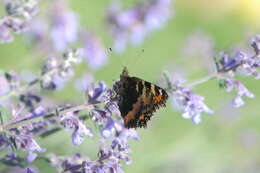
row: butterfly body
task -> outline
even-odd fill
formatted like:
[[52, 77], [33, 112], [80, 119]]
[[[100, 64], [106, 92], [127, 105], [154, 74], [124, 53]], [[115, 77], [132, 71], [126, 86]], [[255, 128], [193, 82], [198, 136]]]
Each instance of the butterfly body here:
[[151, 83], [136, 77], [132, 77], [128, 75], [128, 72], [126, 68], [124, 68], [120, 78], [118, 89], [116, 91], [118, 100], [118, 104], [121, 115], [124, 120], [124, 124], [126, 128], [146, 127], [148, 122], [153, 115], [156, 110], [165, 105], [168, 96], [166, 91], [160, 87]]

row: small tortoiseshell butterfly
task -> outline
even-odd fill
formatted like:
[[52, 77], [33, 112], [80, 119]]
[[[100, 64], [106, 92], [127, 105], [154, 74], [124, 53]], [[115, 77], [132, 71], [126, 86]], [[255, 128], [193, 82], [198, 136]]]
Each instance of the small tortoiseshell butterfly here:
[[128, 75], [128, 71], [126, 67], [125, 67], [122, 72], [120, 76], [120, 80], [118, 83], [118, 87], [116, 90], [117, 98], [119, 109], [124, 120], [124, 124], [126, 128], [146, 127], [148, 122], [153, 115], [154, 112], [161, 107], [164, 106], [168, 97], [167, 92], [159, 86], [155, 85], [136, 77], [131, 77]]

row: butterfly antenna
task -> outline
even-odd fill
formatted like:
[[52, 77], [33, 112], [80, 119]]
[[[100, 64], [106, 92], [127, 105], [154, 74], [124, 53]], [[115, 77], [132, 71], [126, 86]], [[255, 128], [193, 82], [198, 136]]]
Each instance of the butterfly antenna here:
[[[142, 49], [139, 55], [138, 53], [133, 59], [134, 61], [133, 60], [134, 63], [129, 66], [130, 69], [130, 66], [135, 67], [138, 62], [141, 58], [144, 52], [144, 49]], [[132, 69], [132, 68], [131, 67], [131, 69]]]
[[[117, 62], [119, 62], [119, 63], [121, 67], [121, 69], [125, 70], [124, 69], [126, 68], [123, 64], [121, 59], [116, 55], [111, 47], [109, 47], [108, 50], [110, 55], [116, 58]], [[114, 83], [117, 79], [118, 81], [119, 76], [115, 75], [112, 76], [118, 76], [114, 79], [113, 80]], [[114, 73], [118, 74], [118, 71], [117, 71]]]
[[110, 54], [110, 55], [114, 56], [114, 58], [115, 56], [118, 61], [122, 69], [125, 67], [122, 62], [120, 58], [118, 58], [111, 47], [110, 46], [108, 50]]

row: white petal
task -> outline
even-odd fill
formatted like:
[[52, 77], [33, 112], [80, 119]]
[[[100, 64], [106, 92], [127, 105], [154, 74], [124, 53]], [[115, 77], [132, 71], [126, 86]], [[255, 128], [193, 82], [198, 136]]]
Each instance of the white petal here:
[[186, 112], [183, 113], [182, 116], [184, 119], [190, 119], [191, 117], [190, 113], [186, 111]]
[[193, 124], [194, 123], [195, 124], [199, 124], [202, 120], [202, 118], [200, 114], [198, 114], [192, 117]]

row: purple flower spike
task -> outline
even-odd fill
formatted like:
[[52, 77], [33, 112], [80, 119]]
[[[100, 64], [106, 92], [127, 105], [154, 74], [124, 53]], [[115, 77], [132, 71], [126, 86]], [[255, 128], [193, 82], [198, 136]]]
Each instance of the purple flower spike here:
[[244, 54], [241, 52], [236, 52], [236, 55], [234, 56], [230, 56], [225, 52], [221, 52], [220, 54], [220, 58], [217, 68], [218, 72], [228, 72], [233, 75], [233, 72], [235, 72], [239, 66], [240, 65], [241, 65], [243, 58]]
[[10, 32], [8, 27], [5, 23], [3, 18], [1, 21], [0, 19], [0, 43], [8, 43], [13, 41], [13, 37]]
[[28, 153], [27, 157], [27, 161], [31, 163], [32, 162], [37, 158], [37, 153], [36, 155], [35, 151], [41, 152], [45, 152], [47, 150], [45, 149], [40, 147], [38, 144], [31, 136], [27, 135], [22, 135], [17, 137], [16, 138], [17, 142], [19, 143], [21, 148], [25, 149]]
[[106, 103], [109, 101], [112, 95], [112, 91], [111, 90], [106, 88], [106, 84], [102, 81], [97, 84], [91, 84], [86, 91], [87, 98], [88, 103], [92, 104], [101, 103], [101, 102]]
[[32, 169], [28, 168], [26, 169], [26, 173], [35, 173]]
[[53, 90], [61, 88], [68, 79], [74, 75], [73, 65], [78, 64], [81, 62], [82, 49], [76, 49], [74, 50], [69, 50], [64, 53], [62, 58], [52, 57], [54, 56], [50, 57], [49, 58], [42, 68], [42, 72], [41, 87], [45, 89]]
[[78, 125], [78, 128], [73, 132], [72, 136], [72, 140], [74, 145], [80, 145], [83, 141], [84, 140], [82, 135], [84, 134], [86, 136], [92, 137], [93, 135], [93, 133], [92, 133], [90, 128], [88, 128], [80, 121]]
[[222, 81], [227, 92], [230, 92], [235, 89], [237, 90], [237, 95], [235, 99], [233, 99], [232, 104], [234, 107], [238, 107], [243, 106], [245, 102], [244, 101], [242, 98], [243, 96], [247, 96], [249, 98], [254, 98], [254, 94], [249, 91], [240, 81], [228, 78], [223, 79]]
[[231, 76], [234, 76], [234, 73], [238, 71], [239, 72], [240, 72], [244, 75], [249, 76], [251, 75], [252, 76], [256, 79], [260, 79], [260, 74], [258, 71], [258, 70], [260, 66], [260, 56], [258, 55], [257, 44], [260, 44], [255, 41], [252, 44], [256, 52], [256, 55], [254, 56], [248, 55], [247, 53], [240, 51], [236, 51], [233, 56], [229, 56], [227, 53], [223, 53], [223, 51], [220, 55], [220, 59], [219, 62], [215, 63], [217, 64], [217, 69], [219, 73], [227, 73]]
[[6, 93], [10, 90], [9, 84], [7, 80], [4, 76], [0, 76], [0, 96], [5, 94]]
[[113, 46], [114, 50], [118, 53], [122, 53], [126, 47], [127, 44], [130, 43], [133, 45], [140, 45], [143, 41], [146, 36], [152, 32], [161, 28], [165, 25], [166, 21], [168, 21], [171, 16], [171, 0], [149, 0], [146, 2], [140, 3], [134, 7], [122, 12], [120, 4], [113, 3], [108, 10], [108, 16], [107, 18], [110, 30], [114, 41]]
[[20, 79], [19, 77], [15, 72], [11, 71], [12, 72], [7, 72], [5, 73], [5, 77], [9, 84], [9, 88], [12, 90], [17, 90], [20, 86]]
[[251, 46], [253, 47], [256, 54], [257, 55], [259, 55], [260, 51], [260, 35], [256, 35], [258, 36], [255, 36], [255, 38], [253, 38], [251, 42]]
[[107, 120], [107, 119], [110, 115], [109, 113], [103, 110], [99, 109], [93, 109], [91, 112], [91, 116], [93, 121], [98, 125], [104, 125]]
[[10, 42], [14, 39], [10, 32], [12, 31], [16, 33], [20, 33], [26, 30], [28, 26], [28, 24], [32, 18], [32, 17], [36, 15], [37, 11], [38, 0], [28, 0], [24, 1], [18, 0], [8, 0], [4, 1], [6, 16], [1, 19], [0, 20], [0, 43], [5, 43]]
[[100, 40], [99, 40], [97, 36], [92, 33], [87, 32], [83, 34], [83, 36], [85, 44], [83, 52], [86, 59], [91, 69], [96, 70], [100, 68], [106, 64], [107, 62], [107, 58], [108, 58], [102, 45]]
[[59, 1], [54, 4], [53, 15], [52, 28], [51, 32], [51, 36], [53, 43], [54, 48], [59, 51], [63, 51], [67, 48], [68, 44], [70, 44], [76, 41], [77, 40], [78, 28], [79, 27], [78, 24], [77, 16], [72, 12], [68, 11], [67, 10], [62, 1]]
[[84, 137], [83, 135], [91, 137], [93, 136], [92, 130], [84, 125], [82, 121], [77, 117], [68, 113], [70, 114], [65, 115], [61, 118], [62, 122], [63, 125], [65, 129], [73, 129], [72, 137], [72, 141], [73, 145], [79, 145], [84, 141]]
[[107, 118], [107, 123], [103, 129], [102, 129], [101, 133], [104, 138], [109, 138], [111, 136], [115, 129], [114, 130], [115, 122], [111, 119], [113, 118]]
[[198, 124], [201, 122], [202, 118], [201, 113], [204, 112], [208, 114], [212, 114], [213, 112], [212, 110], [208, 108], [204, 102], [204, 97], [201, 96], [193, 93], [189, 88], [181, 86], [176, 86], [176, 90], [173, 91], [173, 95], [174, 103], [176, 103], [179, 108], [181, 109], [182, 113], [182, 117], [186, 119], [191, 119], [194, 124]]

